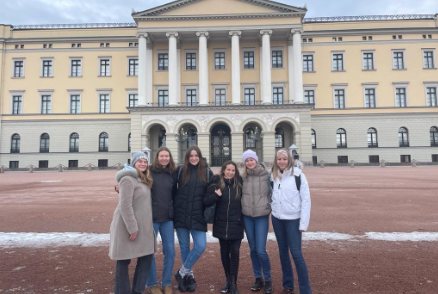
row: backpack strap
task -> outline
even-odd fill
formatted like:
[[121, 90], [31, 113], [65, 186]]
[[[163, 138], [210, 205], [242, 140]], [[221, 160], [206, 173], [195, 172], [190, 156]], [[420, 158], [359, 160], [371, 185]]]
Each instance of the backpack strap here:
[[296, 186], [298, 191], [300, 192], [301, 180], [301, 176], [299, 175], [300, 176], [295, 176], [295, 180]]
[[206, 170], [207, 170], [207, 184], [211, 183], [210, 182], [210, 169], [208, 166]]
[[179, 183], [180, 176], [182, 172], [182, 168], [183, 169], [181, 166], [178, 172], [178, 176], [177, 180]]

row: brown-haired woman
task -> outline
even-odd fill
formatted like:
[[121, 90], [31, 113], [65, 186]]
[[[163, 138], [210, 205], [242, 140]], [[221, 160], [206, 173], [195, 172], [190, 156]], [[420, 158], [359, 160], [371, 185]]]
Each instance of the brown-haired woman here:
[[[149, 157], [142, 152], [134, 152], [132, 156], [130, 168], [119, 171], [116, 175], [116, 179], [119, 185], [119, 202], [114, 214], [110, 229], [110, 240], [109, 257], [113, 260], [117, 260], [116, 267], [114, 292], [117, 294], [124, 294], [128, 293], [139, 294], [144, 292], [146, 280], [150, 269], [153, 254], [156, 251], [157, 245], [153, 226], [151, 200], [151, 189], [153, 181], [148, 168]], [[128, 268], [132, 258], [138, 258], [131, 291]]]
[[223, 164], [219, 175], [215, 175], [204, 197], [204, 206], [210, 206], [216, 203], [216, 207], [213, 228], [213, 236], [219, 239], [220, 245], [221, 258], [226, 278], [226, 282], [220, 292], [225, 293], [238, 294], [237, 285], [237, 281], [239, 262], [239, 252], [244, 230], [241, 200], [242, 186], [242, 182], [237, 165], [232, 161], [228, 161]]
[[[183, 292], [187, 291], [192, 292], [196, 290], [196, 283], [194, 279], [192, 268], [205, 250], [206, 246], [206, 238], [207, 224], [203, 216], [204, 207], [203, 202], [203, 198], [209, 181], [213, 175], [211, 171], [207, 166], [206, 162], [203, 160], [201, 150], [196, 146], [192, 146], [188, 148], [184, 158], [183, 166], [177, 169], [178, 188], [176, 196], [174, 200], [174, 225], [176, 229], [181, 252], [182, 266], [175, 274], [179, 290]], [[194, 244], [193, 249], [190, 251], [190, 235], [192, 236]]]

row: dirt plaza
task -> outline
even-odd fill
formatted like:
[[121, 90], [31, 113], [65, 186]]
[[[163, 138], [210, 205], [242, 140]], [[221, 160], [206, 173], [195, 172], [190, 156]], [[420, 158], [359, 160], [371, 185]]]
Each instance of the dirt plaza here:
[[[310, 278], [314, 293], [339, 293], [343, 294], [362, 293], [438, 293], [438, 212], [438, 167], [390, 167], [338, 168], [304, 168], [311, 189], [312, 205], [310, 225], [303, 244], [303, 250], [309, 270]], [[108, 258], [108, 246], [106, 240], [113, 212], [118, 200], [113, 188], [115, 170], [106, 171], [10, 173], [0, 174], [0, 293], [92, 293], [107, 294], [112, 292], [115, 263]], [[219, 245], [210, 237], [206, 251], [194, 268], [198, 289], [196, 293], [218, 293], [224, 280], [219, 254]], [[241, 248], [241, 262], [238, 282], [240, 293], [250, 294], [249, 288], [253, 281], [248, 245], [245, 241]], [[281, 292], [281, 270], [277, 245], [273, 239], [267, 245], [272, 265], [274, 292]], [[159, 251], [157, 257], [159, 271], [163, 256]], [[181, 265], [178, 251], [174, 269]]]

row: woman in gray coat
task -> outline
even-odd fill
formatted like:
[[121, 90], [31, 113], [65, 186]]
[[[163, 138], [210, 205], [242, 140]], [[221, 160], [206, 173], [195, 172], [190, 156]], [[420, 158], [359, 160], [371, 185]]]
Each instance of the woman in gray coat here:
[[[153, 254], [156, 250], [157, 246], [153, 225], [151, 201], [151, 189], [153, 181], [148, 168], [148, 164], [149, 160], [148, 155], [142, 152], [133, 152], [131, 162], [131, 168], [119, 171], [116, 175], [116, 180], [119, 186], [119, 202], [114, 214], [110, 229], [110, 240], [109, 257], [113, 260], [117, 260], [115, 278], [115, 283], [114, 290], [115, 294], [139, 294], [144, 292], [146, 281], [150, 268]], [[133, 280], [132, 291], [131, 291], [128, 268], [132, 258], [138, 258]]]

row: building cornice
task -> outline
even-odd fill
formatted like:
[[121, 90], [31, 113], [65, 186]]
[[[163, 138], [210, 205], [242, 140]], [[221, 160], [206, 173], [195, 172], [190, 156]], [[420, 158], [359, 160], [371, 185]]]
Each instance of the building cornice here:
[[229, 14], [223, 15], [225, 14], [215, 15], [199, 15], [177, 16], [156, 16], [140, 17], [135, 20], [138, 21], [180, 21], [203, 20], [222, 20], [237, 19], [272, 18], [278, 18], [303, 17], [305, 13], [297, 12], [292, 13], [264, 13], [242, 14]]
[[174, 107], [147, 107], [149, 106], [141, 107], [128, 107], [127, 109], [131, 112], [141, 112], [145, 113], [154, 112], [152, 113], [159, 112], [201, 112], [208, 113], [212, 112], [215, 113], [219, 111], [228, 111], [235, 110], [239, 111], [248, 110], [256, 111], [263, 110], [286, 109], [310, 109], [313, 105], [305, 104], [283, 104], [281, 105], [238, 105], [216, 106], [206, 106], [186, 107], [182, 106]]
[[337, 22], [351, 22], [374, 21], [383, 21], [406, 20], [432, 20], [436, 18], [438, 14], [402, 14], [398, 15], [373, 15], [351, 16], [345, 16], [325, 17], [305, 18], [303, 23], [316, 23]]
[[10, 30], [38, 30], [59, 29], [94, 29], [117, 28], [136, 28], [138, 24], [134, 23], [85, 23], [81, 24], [51, 24], [29, 25], [12, 25]]
[[[368, 34], [379, 35], [402, 34], [411, 34], [434, 33], [438, 33], [438, 27], [433, 28], [431, 27], [421, 27], [419, 28], [380, 28], [372, 29], [368, 28], [366, 29], [356, 29], [334, 30], [330, 30], [308, 31], [304, 31], [303, 37], [312, 37], [321, 36], [326, 37], [341, 36], [339, 35], [346, 36], [360, 36]], [[396, 40], [399, 41], [404, 41], [402, 40]]]

